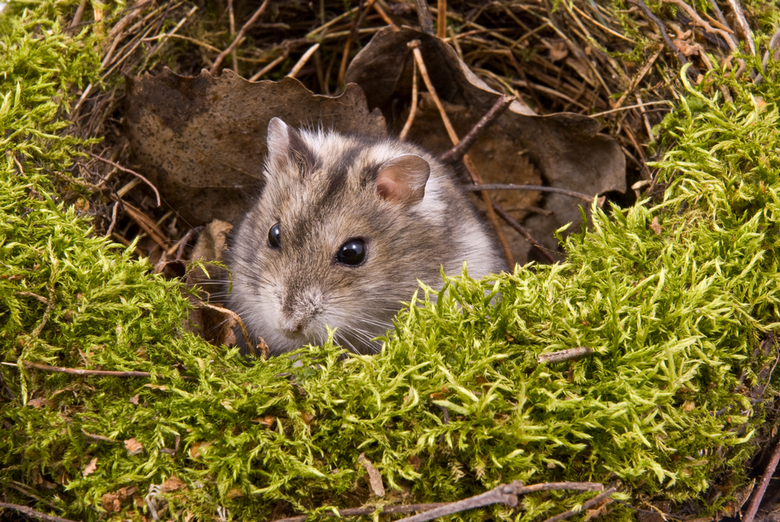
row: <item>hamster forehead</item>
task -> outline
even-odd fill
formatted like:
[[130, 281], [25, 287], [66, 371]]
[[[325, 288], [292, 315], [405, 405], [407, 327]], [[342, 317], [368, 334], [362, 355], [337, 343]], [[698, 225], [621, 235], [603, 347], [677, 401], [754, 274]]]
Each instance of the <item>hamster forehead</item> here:
[[379, 166], [386, 161], [403, 153], [391, 144], [337, 135], [330, 133], [300, 131], [300, 143], [292, 142], [291, 160], [272, 171], [268, 167], [267, 182], [259, 203], [269, 227], [279, 221], [284, 243], [294, 249], [306, 248], [310, 250], [319, 244], [334, 249], [348, 239], [368, 236], [375, 232], [378, 214], [393, 213], [395, 209], [376, 194], [374, 184]]

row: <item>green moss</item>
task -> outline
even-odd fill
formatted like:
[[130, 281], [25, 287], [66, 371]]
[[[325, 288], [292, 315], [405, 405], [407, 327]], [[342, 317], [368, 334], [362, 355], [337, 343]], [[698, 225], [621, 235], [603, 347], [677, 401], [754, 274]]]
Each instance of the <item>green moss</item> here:
[[[698, 511], [711, 514], [730, 499], [710, 494], [715, 487], [739, 487], [765, 420], [765, 405], [776, 389], [767, 380], [777, 349], [764, 356], [759, 344], [778, 329], [778, 256], [780, 144], [776, 63], [761, 86], [712, 73], [662, 125], [667, 155], [657, 165], [661, 182], [669, 183], [662, 203], [605, 212], [594, 208], [592, 229], [567, 239], [568, 262], [554, 266], [527, 267], [482, 282], [451, 277], [435, 304], [423, 296], [400, 314], [382, 355], [346, 357], [333, 345], [299, 351], [298, 359], [244, 360], [235, 350], [213, 347], [184, 329], [189, 306], [178, 284], [153, 276], [147, 262], [132, 259], [131, 250], [92, 236], [87, 221], [61, 202], [51, 180], [64, 169], [83, 142], [64, 134], [66, 110], [78, 87], [98, 80], [97, 38], [87, 31], [71, 37], [60, 32], [53, 2], [24, 13], [11, 10], [0, 18], [3, 40], [0, 57], [4, 158], [0, 166], [0, 346], [3, 358], [0, 411], [0, 486], [6, 499], [79, 520], [138, 518], [150, 508], [124, 501], [121, 513], [104, 511], [104, 495], [135, 487], [139, 499], [151, 491], [166, 519], [213, 518], [220, 505], [235, 519], [269, 519], [280, 505], [304, 512], [371, 502], [360, 453], [375, 464], [395, 501], [444, 501], [460, 499], [508, 481], [588, 480], [621, 482], [627, 501], [705, 499]], [[569, 509], [584, 497], [550, 493], [527, 497], [520, 512], [494, 506], [494, 516], [529, 520]], [[26, 367], [25, 362], [80, 368], [151, 372], [148, 378], [81, 377]], [[584, 360], [539, 365], [537, 355], [578, 346], [594, 349]], [[735, 101], [725, 103], [711, 95], [717, 85], [729, 86]], [[154, 490], [173, 475], [184, 483], [181, 488]], [[123, 442], [136, 439], [142, 450], [131, 456]], [[611, 516], [630, 519], [632, 511], [618, 505]], [[463, 514], [464, 519], [482, 519], [482, 512]], [[94, 473], [82, 472], [97, 457]]]

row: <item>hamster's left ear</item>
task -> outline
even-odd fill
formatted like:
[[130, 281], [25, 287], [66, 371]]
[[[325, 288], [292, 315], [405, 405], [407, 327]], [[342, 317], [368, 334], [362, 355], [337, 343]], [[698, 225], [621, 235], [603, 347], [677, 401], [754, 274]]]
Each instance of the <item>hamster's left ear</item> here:
[[405, 154], [389, 160], [380, 166], [376, 180], [376, 191], [379, 196], [386, 200], [406, 206], [413, 204], [422, 200], [425, 193], [425, 186], [430, 174], [430, 165], [426, 160], [419, 156], [411, 154]]
[[278, 166], [286, 162], [289, 154], [289, 127], [280, 119], [275, 117], [270, 120], [268, 125], [267, 136], [267, 157], [268, 163]]

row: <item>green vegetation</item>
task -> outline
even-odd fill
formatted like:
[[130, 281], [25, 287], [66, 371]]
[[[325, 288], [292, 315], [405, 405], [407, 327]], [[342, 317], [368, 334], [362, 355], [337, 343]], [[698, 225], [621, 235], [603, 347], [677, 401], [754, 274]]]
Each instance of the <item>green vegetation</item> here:
[[[662, 124], [664, 160], [658, 163], [660, 181], [668, 184], [662, 201], [606, 213], [594, 208], [592, 229], [568, 238], [569, 261], [558, 266], [528, 267], [481, 282], [453, 277], [435, 304], [423, 299], [403, 311], [382, 355], [339, 358], [340, 351], [331, 345], [299, 351], [299, 365], [284, 357], [265, 361], [243, 360], [235, 350], [214, 347], [184, 329], [189, 307], [179, 285], [153, 275], [147, 262], [132, 259], [131, 250], [90, 235], [89, 221], [61, 202], [55, 186], [83, 142], [66, 135], [66, 105], [75, 98], [74, 89], [97, 80], [97, 36], [62, 34], [53, 1], [29, 11], [7, 12], [0, 17], [0, 118], [5, 155], [0, 170], [0, 350], [7, 365], [0, 367], [0, 485], [5, 499], [76, 520], [141, 519], [151, 485], [168, 485], [150, 496], [167, 519], [214, 519], [220, 505], [236, 520], [279, 518], [287, 513], [360, 505], [371, 501], [361, 453], [380, 471], [392, 503], [458, 500], [508, 481], [588, 480], [621, 484], [622, 499], [641, 508], [650, 499], [700, 499], [699, 513], [711, 513], [728, 505], [736, 488], [745, 483], [745, 462], [753, 455], [775, 387], [768, 381], [778, 350], [772, 341], [779, 325], [780, 140], [778, 63], [772, 62], [763, 84], [712, 73], [699, 88], [689, 88], [677, 110]], [[567, 510], [586, 497], [550, 493], [527, 496], [519, 512], [503, 506], [491, 508], [496, 516], [529, 520]], [[107, 370], [151, 372], [144, 378], [83, 377], [34, 369], [24, 363]], [[538, 364], [537, 355], [580, 346], [594, 349], [585, 359], [553, 364]], [[632, 518], [631, 508], [612, 503], [612, 517]], [[723, 102], [718, 86], [728, 87], [734, 101]], [[481, 513], [464, 513], [463, 518], [482, 519]]]

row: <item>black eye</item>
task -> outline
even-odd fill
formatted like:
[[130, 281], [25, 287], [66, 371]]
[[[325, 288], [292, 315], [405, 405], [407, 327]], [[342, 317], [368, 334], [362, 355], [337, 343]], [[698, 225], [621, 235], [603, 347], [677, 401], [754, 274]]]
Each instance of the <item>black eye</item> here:
[[340, 264], [356, 266], [360, 264], [366, 259], [367, 249], [364, 240], [358, 238], [356, 239], [351, 239], [342, 245], [336, 255], [336, 259]]
[[268, 245], [272, 248], [276, 249], [280, 248], [281, 242], [281, 236], [280, 223], [276, 223], [270, 228], [268, 235]]

